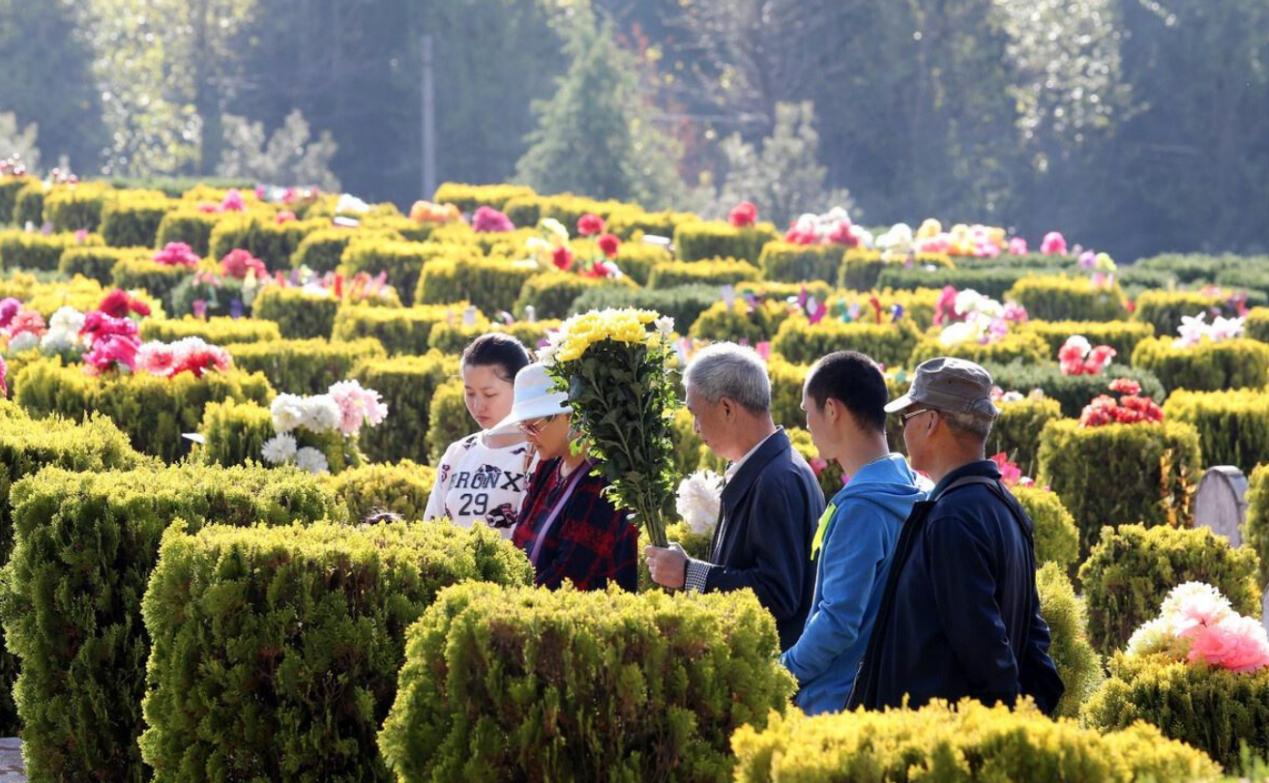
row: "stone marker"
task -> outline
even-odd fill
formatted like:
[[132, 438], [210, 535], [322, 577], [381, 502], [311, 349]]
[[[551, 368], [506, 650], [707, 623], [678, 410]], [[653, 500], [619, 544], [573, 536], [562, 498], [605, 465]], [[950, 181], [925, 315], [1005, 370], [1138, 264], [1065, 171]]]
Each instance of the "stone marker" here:
[[1199, 485], [1194, 502], [1194, 512], [1196, 525], [1206, 526], [1227, 539], [1233, 547], [1241, 545], [1240, 527], [1245, 517], [1247, 506], [1246, 495], [1248, 487], [1247, 479], [1236, 466], [1215, 466], [1207, 470]]

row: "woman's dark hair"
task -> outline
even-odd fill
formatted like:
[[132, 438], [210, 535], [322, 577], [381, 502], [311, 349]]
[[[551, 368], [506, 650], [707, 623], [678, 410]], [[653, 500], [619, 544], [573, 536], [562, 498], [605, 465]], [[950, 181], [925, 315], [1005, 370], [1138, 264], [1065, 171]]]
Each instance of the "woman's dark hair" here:
[[869, 356], [853, 351], [839, 351], [823, 357], [815, 363], [809, 372], [805, 387], [806, 395], [821, 410], [829, 398], [835, 399], [847, 409], [860, 427], [878, 432], [884, 432], [886, 415], [884, 411], [888, 396], [888, 392], [883, 374], [877, 365]]
[[531, 357], [522, 343], [511, 335], [500, 333], [487, 333], [473, 340], [464, 350], [461, 359], [461, 367], [482, 366], [493, 367], [500, 378], [510, 383], [522, 368], [531, 363]]

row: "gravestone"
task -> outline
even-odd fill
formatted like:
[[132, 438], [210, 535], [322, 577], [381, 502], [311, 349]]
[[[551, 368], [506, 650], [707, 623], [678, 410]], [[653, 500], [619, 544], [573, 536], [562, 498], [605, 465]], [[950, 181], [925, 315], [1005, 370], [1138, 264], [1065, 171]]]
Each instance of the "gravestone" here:
[[1240, 527], [1245, 517], [1247, 506], [1246, 496], [1248, 485], [1247, 479], [1236, 466], [1215, 466], [1207, 470], [1199, 485], [1194, 502], [1195, 524], [1209, 527], [1213, 532], [1226, 538], [1232, 546], [1239, 546], [1241, 542]]

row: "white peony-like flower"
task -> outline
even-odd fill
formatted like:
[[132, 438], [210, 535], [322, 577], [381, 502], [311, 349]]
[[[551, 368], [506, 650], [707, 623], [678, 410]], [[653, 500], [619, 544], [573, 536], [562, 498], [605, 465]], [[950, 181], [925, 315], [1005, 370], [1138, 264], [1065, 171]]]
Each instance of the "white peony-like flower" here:
[[264, 443], [261, 452], [263, 459], [270, 464], [276, 465], [286, 463], [296, 456], [298, 444], [294, 436], [288, 433], [283, 433], [275, 436]]
[[983, 330], [978, 322], [972, 321], [955, 322], [943, 329], [939, 336], [939, 344], [945, 347], [950, 347], [971, 341], [979, 341], [983, 334]]
[[303, 427], [311, 432], [318, 433], [333, 431], [339, 428], [341, 417], [341, 412], [338, 404], [330, 394], [308, 396], [302, 400], [303, 418]]
[[705, 470], [696, 472], [681, 480], [677, 491], [676, 508], [679, 515], [689, 526], [693, 532], [702, 535], [712, 534], [713, 529], [717, 522], [721, 501], [722, 477], [711, 471]]
[[278, 394], [271, 405], [271, 412], [275, 431], [279, 433], [287, 433], [304, 424], [305, 412], [304, 400], [295, 394]]
[[1176, 644], [1176, 638], [1172, 633], [1171, 624], [1164, 618], [1157, 618], [1147, 622], [1139, 627], [1132, 635], [1129, 640], [1125, 652], [1129, 655], [1145, 655], [1172, 651]]
[[304, 471], [314, 474], [318, 474], [328, 472], [329, 468], [327, 460], [324, 454], [320, 451], [311, 447], [303, 447], [298, 450], [295, 455], [295, 461], [297, 466]]
[[58, 354], [69, 350], [78, 344], [77, 337], [75, 333], [55, 329], [47, 332], [40, 340], [40, 350], [46, 354]]
[[369, 204], [363, 200], [348, 193], [340, 194], [340, 196], [337, 201], [335, 210], [336, 214], [364, 214], [370, 210]]
[[84, 325], [85, 315], [79, 311], [69, 306], [61, 306], [51, 317], [48, 324], [50, 331], [59, 331], [77, 335]]
[[673, 331], [675, 323], [674, 318], [669, 316], [662, 316], [654, 322], [655, 327], [660, 334], [667, 337], [671, 335]]
[[40, 343], [40, 338], [32, 332], [24, 331], [16, 335], [9, 340], [8, 349], [12, 352], [20, 352], [37, 347]]

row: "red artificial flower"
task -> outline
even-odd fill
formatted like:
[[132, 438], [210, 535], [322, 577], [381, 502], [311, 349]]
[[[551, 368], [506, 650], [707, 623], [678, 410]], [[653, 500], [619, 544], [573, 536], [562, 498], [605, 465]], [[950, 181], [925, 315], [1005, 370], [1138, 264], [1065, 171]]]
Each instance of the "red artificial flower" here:
[[621, 242], [614, 234], [607, 233], [601, 235], [597, 241], [598, 247], [605, 256], [610, 259], [615, 258], [618, 252]]
[[1141, 391], [1141, 387], [1139, 383], [1129, 378], [1118, 378], [1111, 381], [1108, 387], [1110, 390], [1121, 394], [1132, 395], [1138, 395]]
[[729, 215], [729, 222], [734, 226], [738, 228], [753, 226], [757, 221], [758, 213], [756, 205], [748, 201], [743, 201], [732, 209]]
[[558, 268], [566, 271], [571, 268], [573, 260], [573, 253], [566, 247], [559, 247], [553, 253], [553, 264]]
[[151, 310], [147, 304], [139, 299], [133, 297], [123, 290], [116, 288], [106, 295], [98, 306], [98, 310], [114, 318], [122, 319], [127, 317], [130, 312], [144, 317], [151, 315]]
[[221, 272], [227, 276], [245, 280], [249, 271], [254, 271], [256, 278], [262, 278], [268, 275], [267, 268], [263, 262], [244, 249], [233, 249], [221, 259]]
[[605, 222], [601, 217], [593, 213], [586, 213], [579, 218], [577, 222], [577, 232], [582, 236], [591, 236], [599, 234], [603, 232], [605, 228]]
[[947, 285], [942, 290], [936, 303], [933, 318], [933, 325], [937, 326], [942, 325], [945, 321], [950, 322], [956, 319], [955, 302], [957, 294], [957, 289], [951, 285]]

